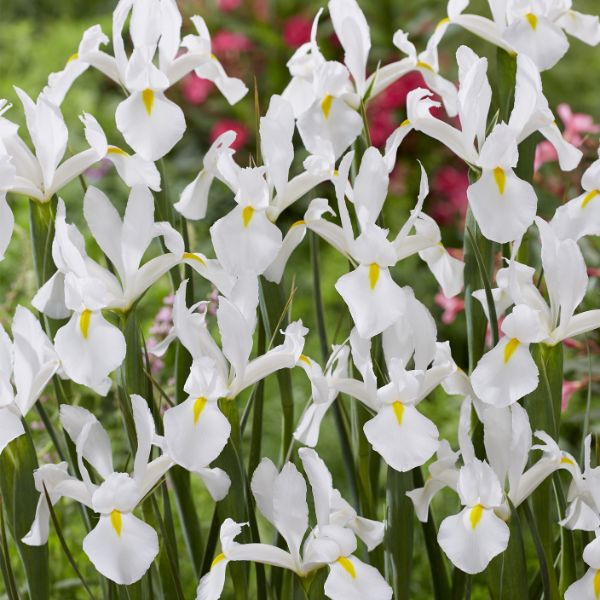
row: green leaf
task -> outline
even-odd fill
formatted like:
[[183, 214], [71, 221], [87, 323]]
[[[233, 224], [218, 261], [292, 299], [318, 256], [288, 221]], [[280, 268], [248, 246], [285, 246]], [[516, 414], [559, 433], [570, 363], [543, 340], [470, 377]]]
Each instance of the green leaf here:
[[34, 486], [33, 472], [38, 466], [36, 452], [29, 433], [12, 441], [5, 449], [0, 456], [0, 487], [6, 511], [8, 528], [17, 547], [26, 575], [30, 600], [47, 600], [49, 596], [49, 579], [48, 550], [47, 545], [37, 547], [25, 545], [21, 540], [28, 532], [34, 519], [39, 495]]
[[510, 528], [510, 535], [507, 549], [500, 555], [493, 559], [487, 570], [491, 597], [495, 600], [513, 600], [528, 597], [528, 590], [527, 565], [521, 524], [518, 512], [511, 506], [512, 512], [508, 524]]
[[406, 496], [406, 492], [414, 488], [413, 472], [400, 473], [388, 466], [387, 475], [387, 523], [384, 541], [388, 578], [394, 591], [394, 599], [399, 600], [408, 600], [411, 596], [410, 584], [411, 580], [414, 537], [414, 508], [411, 500]]
[[498, 105], [500, 112], [500, 121], [508, 122], [513, 103], [516, 78], [516, 56], [498, 47], [496, 56], [497, 60], [496, 66], [497, 70], [496, 76], [497, 82]]

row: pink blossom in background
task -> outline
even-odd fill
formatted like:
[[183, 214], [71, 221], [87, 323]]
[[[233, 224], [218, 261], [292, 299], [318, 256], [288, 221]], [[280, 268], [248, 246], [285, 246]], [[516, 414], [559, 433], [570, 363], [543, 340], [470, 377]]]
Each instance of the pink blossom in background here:
[[[567, 103], [562, 103], [557, 106], [557, 111], [564, 125], [563, 137], [570, 143], [577, 147], [581, 146], [584, 140], [585, 134], [594, 133], [600, 133], [600, 125], [595, 124], [592, 116], [582, 113], [573, 113], [571, 108]], [[557, 162], [558, 156], [554, 147], [547, 140], [543, 140], [536, 148], [535, 162], [534, 167], [536, 171], [544, 164], [550, 162]]]
[[212, 39], [212, 49], [215, 54], [220, 57], [230, 55], [238, 55], [243, 52], [249, 51], [252, 47], [252, 42], [244, 34], [223, 30], [218, 31]]
[[398, 124], [391, 109], [383, 107], [379, 101], [379, 98], [374, 98], [370, 104], [367, 112], [370, 136], [372, 145], [378, 147], [383, 147], [387, 139], [393, 132], [397, 128]]
[[466, 169], [461, 169], [451, 166], [445, 166], [438, 170], [432, 183], [432, 190], [439, 198], [431, 208], [430, 212], [432, 217], [442, 225], [446, 225], [451, 223], [457, 218], [462, 221], [465, 216], [468, 202], [466, 193], [469, 185], [468, 175]]
[[226, 12], [230, 12], [235, 10], [239, 8], [242, 4], [242, 0], [218, 0], [218, 7], [220, 11]]
[[586, 380], [576, 381], [572, 381], [564, 380], [562, 386], [561, 409], [562, 412], [566, 411], [568, 407], [569, 402], [574, 393], [578, 391], [588, 384]]
[[248, 139], [248, 129], [242, 122], [231, 119], [220, 119], [213, 127], [210, 133], [210, 140], [212, 144], [220, 135], [229, 130], [232, 130], [236, 132], [236, 138], [231, 147], [236, 150], [241, 149], [246, 143]]
[[383, 91], [378, 98], [383, 108], [392, 109], [404, 107], [406, 104], [406, 98], [409, 92], [419, 87], [428, 88], [420, 72], [414, 71], [407, 74], [399, 79]]
[[185, 77], [182, 83], [182, 92], [184, 97], [187, 102], [193, 105], [199, 105], [203, 103], [214, 88], [214, 84], [209, 80], [199, 77], [193, 73], [191, 73]]
[[301, 15], [296, 15], [291, 17], [285, 22], [283, 30], [283, 40], [286, 45], [291, 48], [297, 48], [306, 42], [310, 41], [310, 36], [312, 24], [310, 20]]
[[458, 296], [451, 298], [447, 298], [443, 293], [439, 292], [435, 297], [435, 303], [443, 309], [442, 317], [441, 318], [443, 323], [448, 325], [454, 322], [456, 318], [464, 309], [464, 300]]

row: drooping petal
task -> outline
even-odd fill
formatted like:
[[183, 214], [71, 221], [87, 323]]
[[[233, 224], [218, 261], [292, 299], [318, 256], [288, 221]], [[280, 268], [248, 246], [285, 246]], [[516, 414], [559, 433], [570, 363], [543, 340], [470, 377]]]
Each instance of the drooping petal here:
[[129, 585], [136, 582], [146, 573], [159, 551], [158, 536], [153, 528], [130, 513], [121, 513], [113, 510], [113, 513], [101, 515], [97, 525], [83, 540], [83, 550], [99, 572], [112, 581], [120, 585]]
[[202, 397], [196, 398], [191, 397], [184, 402], [167, 410], [164, 415], [164, 424], [166, 451], [174, 461], [189, 471], [197, 471], [207, 466], [218, 457], [227, 442], [231, 429], [230, 423], [219, 409], [217, 403]]
[[11, 407], [0, 408], [0, 455], [10, 442], [25, 433], [19, 414]]
[[404, 305], [404, 296], [400, 287], [394, 282], [388, 269], [374, 263], [370, 265], [361, 265], [353, 271], [341, 277], [335, 285], [336, 289], [348, 306], [359, 334], [362, 338], [370, 339], [392, 325], [402, 312]]
[[341, 557], [335, 562], [330, 565], [330, 573], [325, 582], [324, 591], [326, 596], [332, 600], [362, 600], [368, 598], [372, 600], [391, 600], [393, 593], [392, 589], [385, 580], [379, 571], [374, 567], [364, 563], [352, 555], [347, 557]]
[[185, 119], [181, 108], [166, 97], [163, 92], [146, 89], [140, 92], [134, 92], [125, 100], [121, 102], [117, 108], [115, 116], [117, 126], [127, 142], [136, 152], [146, 160], [155, 161], [166, 155], [181, 138], [185, 132], [186, 126]]
[[494, 514], [493, 510], [478, 505], [474, 507], [465, 507], [461, 513], [446, 518], [440, 525], [438, 536], [438, 541], [442, 549], [454, 565], [466, 573], [473, 574], [479, 573], [484, 570], [492, 559], [507, 548], [509, 537], [509, 529], [506, 523]]
[[405, 472], [422, 465], [435, 453], [439, 445], [439, 434], [437, 428], [433, 422], [421, 414], [414, 406], [405, 405], [397, 401], [390, 405], [384, 406], [377, 415], [368, 421], [364, 426], [364, 432], [369, 442], [373, 447], [384, 459], [387, 464], [398, 471]]
[[471, 376], [471, 381], [474, 391], [482, 401], [497, 407], [508, 406], [537, 388], [539, 376], [537, 367], [529, 351], [528, 344], [522, 344], [515, 338], [509, 338], [508, 336], [501, 339], [498, 344], [481, 358]]
[[55, 348], [67, 376], [75, 382], [89, 387], [101, 395], [106, 395], [111, 385], [111, 381], [108, 376], [121, 365], [125, 357], [126, 347], [124, 336], [120, 330], [106, 321], [100, 312], [87, 311], [81, 314], [74, 313], [68, 323], [59, 329], [55, 338]]

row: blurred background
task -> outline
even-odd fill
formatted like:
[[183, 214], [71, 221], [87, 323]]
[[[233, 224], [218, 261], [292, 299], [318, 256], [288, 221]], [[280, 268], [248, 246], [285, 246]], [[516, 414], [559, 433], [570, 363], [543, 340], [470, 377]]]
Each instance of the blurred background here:
[[[178, 0], [184, 19], [184, 35], [191, 26], [188, 17], [198, 13], [206, 19], [212, 38], [214, 54], [222, 61], [228, 73], [241, 78], [252, 91], [237, 105], [231, 108], [210, 83], [191, 74], [169, 91], [169, 96], [183, 107], [189, 128], [183, 140], [166, 159], [167, 189], [174, 202], [183, 187], [196, 176], [207, 147], [223, 130], [235, 129], [238, 164], [247, 165], [256, 153], [257, 120], [266, 110], [271, 94], [281, 93], [290, 79], [285, 64], [297, 47], [308, 40], [313, 17], [326, 0]], [[78, 46], [83, 31], [98, 22], [110, 38], [113, 0], [0, 0], [0, 95], [14, 104], [5, 117], [23, 124], [23, 113], [12, 86], [20, 86], [34, 99], [46, 83], [49, 72], [59, 71]], [[600, 48], [591, 49], [572, 37], [570, 51], [555, 69], [543, 75], [545, 93], [566, 137], [585, 152], [581, 167], [571, 173], [561, 173], [551, 150], [541, 142], [537, 149], [535, 182], [542, 216], [550, 217], [560, 203], [579, 194], [581, 172], [596, 158], [600, 128]], [[429, 176], [431, 191], [424, 209], [440, 223], [444, 244], [460, 258], [468, 179], [467, 167], [437, 143], [413, 132], [401, 147], [385, 210], [386, 225], [395, 233], [416, 201], [419, 173], [416, 156], [422, 161]], [[371, 27], [372, 47], [369, 69], [400, 58], [391, 40], [397, 28], [407, 31], [418, 49], [423, 48], [435, 26], [446, 14], [443, 0], [359, 0]], [[90, 68], [74, 85], [62, 107], [70, 132], [70, 152], [84, 148], [83, 127], [77, 118], [85, 111], [94, 115], [106, 131], [110, 143], [126, 147], [114, 124], [114, 110], [123, 97], [120, 88]], [[466, 337], [462, 297], [444, 298], [426, 267], [415, 257], [402, 262], [393, 273], [399, 284], [412, 286], [437, 319], [440, 340], [449, 340], [457, 363], [466, 365]], [[29, 245], [27, 200], [16, 196], [9, 199], [17, 220], [14, 236], [5, 261], [0, 263], [0, 321], [6, 327], [17, 303], [28, 304], [36, 289]], [[595, 389], [597, 375], [590, 377], [585, 340], [570, 343], [563, 400], [565, 446], [576, 446], [589, 383]], [[411, 89], [425, 85], [420, 75], [410, 73], [369, 104], [368, 116], [372, 144], [382, 146], [390, 133], [405, 119], [405, 99]], [[347, 269], [347, 263], [321, 242], [322, 287], [331, 342], [342, 343], [349, 331], [345, 307], [332, 285]], [[301, 319], [314, 332], [313, 285], [307, 239], [291, 258], [284, 281], [285, 290], [296, 287], [291, 317]], [[166, 276], [140, 304], [148, 346], [161, 339], [171, 324], [171, 284]], [[440, 47], [441, 74], [453, 81], [458, 78], [453, 52], [464, 42], [490, 59], [490, 81], [494, 82], [495, 49], [459, 28], [451, 28]], [[207, 220], [191, 224], [191, 250], [211, 254], [207, 227], [233, 207], [231, 194], [218, 183], [213, 187]], [[420, 406], [454, 444], [459, 400], [438, 393]], [[282, 433], [277, 384], [267, 381], [264, 453], [276, 459]], [[87, 183], [101, 187], [122, 210], [128, 193], [109, 166], [101, 162], [84, 175]], [[344, 476], [332, 420], [326, 420], [318, 449], [332, 467], [335, 484], [344, 491]], [[125, 441], [112, 399], [87, 398], [84, 392], [78, 400], [91, 408]], [[65, 598], [79, 597], [56, 540], [52, 538], [49, 545], [57, 560], [56, 584]], [[87, 233], [81, 214], [83, 188], [76, 180], [61, 192], [69, 217]], [[594, 309], [598, 306], [600, 255], [596, 241], [586, 241], [583, 248], [588, 262]], [[319, 28], [319, 45], [326, 58], [342, 60], [342, 53], [326, 13]], [[414, 598], [430, 597], [425, 559], [415, 561]], [[300, 415], [310, 392], [300, 374], [293, 374], [296, 414]], [[153, 362], [154, 375], [167, 391], [172, 384], [170, 358]], [[283, 231], [304, 214], [309, 199], [304, 199], [285, 214], [280, 223]], [[207, 310], [214, 312], [215, 293], [200, 279], [195, 283], [198, 295], [213, 301]], [[575, 0], [575, 9], [593, 14], [598, 12], [598, 0]], [[69, 507], [61, 507], [67, 532], [74, 527], [72, 548], [78, 547], [78, 525], [68, 522]], [[199, 511], [208, 518], [212, 509], [204, 490], [198, 489]], [[306, 353], [320, 360], [317, 334], [309, 334]], [[482, 0], [472, 2], [469, 12], [488, 15], [487, 3]], [[442, 512], [455, 509], [453, 496], [440, 496], [439, 503], [451, 502]], [[93, 256], [99, 253], [88, 235], [88, 250]], [[41, 458], [56, 460], [49, 445]], [[588, 340], [592, 353], [598, 353], [597, 339]], [[295, 168], [297, 173], [305, 156], [299, 151]], [[82, 569], [88, 574], [93, 571], [83, 556]], [[324, 189], [318, 194], [331, 197], [331, 189]], [[474, 597], [487, 597], [475, 587]]]

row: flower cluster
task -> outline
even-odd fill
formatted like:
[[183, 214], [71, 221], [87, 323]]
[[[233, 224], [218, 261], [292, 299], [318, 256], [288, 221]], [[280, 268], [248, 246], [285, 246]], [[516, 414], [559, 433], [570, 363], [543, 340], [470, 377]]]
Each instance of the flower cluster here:
[[[371, 30], [356, 0], [328, 0], [328, 14], [343, 51], [343, 62], [326, 58], [318, 46], [323, 10], [315, 16], [308, 42], [300, 43], [288, 62], [289, 82], [259, 119], [257, 155], [248, 167], [239, 163], [235, 130], [218, 134], [201, 160], [201, 169], [173, 204], [168, 199], [163, 169], [156, 167], [187, 131], [184, 113], [167, 92], [180, 81], [209, 81], [232, 105], [246, 96], [246, 84], [228, 75], [211, 50], [211, 38], [202, 16], [192, 16], [193, 33], [182, 36], [182, 18], [175, 0], [120, 0], [113, 14], [112, 47], [99, 25], [89, 28], [63, 71], [53, 73], [35, 101], [17, 87], [32, 147], [21, 137], [4, 100], [0, 105], [0, 257], [9, 246], [14, 224], [6, 193], [29, 197], [34, 211], [44, 215], [44, 265], [37, 265], [40, 286], [30, 303], [40, 316], [19, 305], [9, 335], [0, 325], [0, 453], [30, 433], [24, 420], [53, 378], [58, 389], [68, 381], [99, 397], [119, 398], [133, 451], [128, 472], [115, 469], [108, 430], [95, 414], [61, 394], [59, 420], [74, 450], [62, 463], [40, 465], [32, 475], [40, 498], [30, 530], [17, 542], [36, 547], [47, 543], [54, 506], [63, 497], [84, 505], [93, 519], [81, 547], [100, 574], [119, 585], [130, 585], [142, 579], [161, 550], [155, 520], [135, 515], [165, 478], [182, 469], [198, 477], [216, 502], [221, 550], [198, 580], [197, 600], [216, 600], [224, 592], [229, 564], [252, 562], [288, 570], [307, 583], [324, 569], [323, 592], [331, 600], [388, 600], [401, 583], [366, 557], [383, 542], [395, 517], [387, 511], [385, 520], [342, 497], [324, 460], [314, 450], [330, 409], [338, 419], [341, 452], [348, 452], [349, 429], [373, 458], [389, 467], [388, 477], [429, 469], [430, 478], [405, 490], [419, 521], [428, 522], [433, 497], [447, 487], [456, 493], [462, 509], [442, 519], [437, 532], [438, 545], [457, 570], [477, 575], [508, 548], [518, 513], [558, 471], [570, 480], [562, 529], [600, 532], [600, 480], [591, 464], [591, 436], [586, 436], [583, 466], [558, 444], [562, 375], [547, 372], [563, 341], [600, 328], [600, 309], [580, 310], [588, 288], [588, 273], [581, 243], [600, 234], [600, 158], [581, 177], [582, 193], [558, 207], [549, 221], [538, 216], [538, 196], [532, 183], [534, 144], [543, 135], [545, 155], [554, 156], [564, 172], [577, 168], [582, 156], [576, 139], [563, 137], [545, 96], [540, 72], [554, 66], [568, 50], [568, 33], [595, 47], [600, 41], [599, 19], [573, 11], [569, 0], [489, 1], [493, 19], [465, 13], [469, 0], [449, 0], [446, 14], [420, 52], [401, 29], [391, 40], [402, 57], [370, 71]], [[399, 227], [386, 228], [384, 216], [391, 175], [406, 137], [413, 131], [442, 143], [468, 166], [469, 182], [458, 181], [468, 200], [464, 255], [459, 259], [445, 247], [438, 222], [423, 209], [430, 189], [426, 169], [415, 161], [420, 187]], [[309, 331], [286, 304], [279, 323], [270, 323], [266, 286], [282, 288], [289, 260], [310, 239], [324, 241], [349, 264], [334, 286], [352, 322], [343, 341], [330, 347], [322, 334], [323, 364], [304, 352]], [[247, 477], [239, 454], [243, 427], [237, 413], [237, 400], [246, 392], [250, 405], [266, 378], [299, 367], [312, 393], [299, 419], [291, 425], [279, 467], [270, 459], [255, 460]], [[92, 114], [81, 115], [87, 147], [65, 159], [69, 134], [60, 108], [66, 94], [87, 68], [96, 69], [121, 87], [125, 96], [115, 111], [115, 123], [127, 147], [112, 145]], [[514, 68], [512, 98], [495, 113], [487, 61], [464, 44], [457, 49], [458, 85], [440, 73], [438, 50], [452, 27], [459, 26], [494, 44]], [[398, 263], [420, 259], [441, 291], [438, 302], [447, 309], [446, 322], [464, 307], [469, 331], [469, 372], [460, 368], [449, 342], [440, 340], [434, 318], [408, 281], [398, 283]], [[80, 231], [74, 209], [58, 196], [62, 188], [105, 158], [114, 166], [128, 197], [123, 212], [100, 188], [87, 185], [81, 203], [86, 232]], [[424, 85], [406, 93], [406, 116], [379, 145], [370, 145], [367, 108], [410, 72]], [[152, 333], [160, 337], [144, 347], [134, 314], [148, 291], [169, 273], [174, 285], [171, 304]], [[142, 380], [155, 384], [148, 353], [163, 370], [177, 357], [179, 387], [163, 412], [131, 382], [131, 363]], [[424, 409], [432, 393], [461, 397], [456, 452]], [[234, 208], [210, 224], [207, 254], [189, 247], [188, 227], [208, 216], [215, 181], [225, 186]], [[565, 599], [597, 598], [600, 587], [600, 539], [594, 539], [582, 552], [589, 571], [566, 588]], [[226, 514], [222, 506], [238, 482], [251, 532], [238, 514]], [[200, 277], [215, 290], [212, 307], [195, 296], [193, 282]], [[254, 505], [277, 535], [273, 544], [261, 543]], [[350, 428], [343, 417], [345, 397], [362, 411]], [[223, 10], [235, 10], [239, 2], [219, 2]], [[289, 226], [291, 210], [303, 215]], [[488, 325], [492, 344], [484, 346]]]

